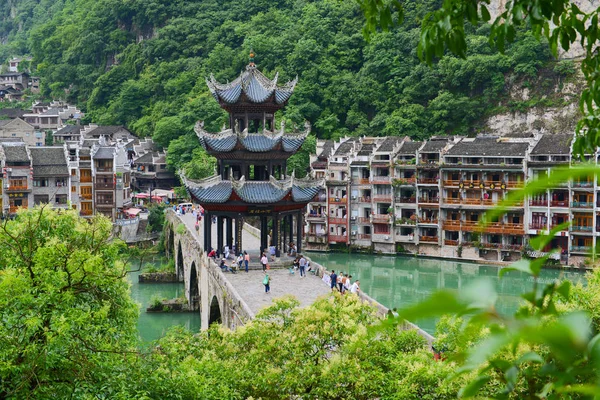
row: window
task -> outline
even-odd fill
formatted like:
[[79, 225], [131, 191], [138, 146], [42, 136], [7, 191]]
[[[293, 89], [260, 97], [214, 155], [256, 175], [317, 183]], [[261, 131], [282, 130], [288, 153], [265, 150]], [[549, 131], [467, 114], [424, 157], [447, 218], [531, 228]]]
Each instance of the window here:
[[34, 187], [48, 187], [48, 179], [46, 178], [37, 178], [39, 179], [34, 179], [33, 184]]
[[60, 194], [59, 196], [58, 193], [55, 197], [55, 203], [61, 205], [66, 205], [68, 201], [68, 195], [64, 194]]
[[67, 179], [65, 178], [56, 178], [55, 185], [57, 187], [62, 187], [67, 186]]
[[49, 196], [47, 195], [34, 195], [34, 203], [35, 205], [44, 204], [48, 203], [49, 199]]
[[76, 191], [76, 186], [71, 186], [71, 192], [75, 193]]

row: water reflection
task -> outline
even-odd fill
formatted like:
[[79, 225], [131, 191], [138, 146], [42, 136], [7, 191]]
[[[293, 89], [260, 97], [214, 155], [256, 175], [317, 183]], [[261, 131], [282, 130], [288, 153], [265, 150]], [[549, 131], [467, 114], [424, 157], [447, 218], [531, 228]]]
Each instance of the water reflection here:
[[138, 331], [142, 341], [149, 342], [164, 336], [169, 328], [176, 325], [181, 325], [193, 332], [199, 331], [200, 327], [200, 313], [146, 313], [145, 311], [155, 297], [171, 299], [185, 295], [185, 291], [183, 283], [164, 283], [138, 284], [138, 277], [141, 272], [134, 272], [127, 275], [131, 285], [131, 295], [134, 301], [140, 305], [140, 315], [138, 321]]
[[[381, 303], [390, 308], [400, 308], [427, 298], [434, 291], [441, 288], [458, 291], [463, 287], [476, 280], [484, 278], [492, 282], [498, 293], [497, 309], [501, 313], [507, 314], [516, 310], [522, 300], [519, 295], [533, 288], [533, 279], [526, 274], [512, 270], [499, 279], [499, 267], [491, 265], [480, 265], [469, 263], [398, 256], [399, 257], [349, 254], [310, 253], [310, 258], [329, 269], [351, 274], [354, 280], [360, 279], [361, 289]], [[548, 283], [557, 278], [569, 279], [573, 282], [585, 282], [585, 276], [582, 272], [546, 269], [542, 271], [540, 278], [541, 283]], [[427, 331], [433, 333], [436, 321], [414, 321]]]

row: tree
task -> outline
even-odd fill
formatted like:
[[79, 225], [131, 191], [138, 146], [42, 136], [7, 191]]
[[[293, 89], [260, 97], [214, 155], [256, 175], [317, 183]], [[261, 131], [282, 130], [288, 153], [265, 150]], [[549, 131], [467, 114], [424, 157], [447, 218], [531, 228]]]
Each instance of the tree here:
[[[588, 86], [583, 91], [580, 102], [580, 109], [583, 115], [577, 126], [578, 137], [574, 145], [575, 152], [582, 155], [587, 151], [595, 151], [600, 145], [600, 54], [598, 42], [600, 38], [599, 20], [600, 7], [587, 12], [582, 11], [574, 1], [564, 0], [509, 0], [504, 7], [505, 11], [500, 13], [493, 22], [487, 7], [489, 0], [445, 0], [439, 9], [429, 12], [424, 18], [418, 45], [418, 56], [430, 65], [436, 60], [445, 56], [447, 50], [462, 58], [466, 58], [468, 49], [466, 22], [475, 27], [490, 22], [489, 43], [503, 53], [509, 43], [515, 40], [521, 28], [529, 29], [537, 39], [546, 39], [553, 56], [558, 58], [559, 50], [568, 51], [577, 43], [583, 48], [584, 56], [581, 61], [581, 70]], [[387, 30], [404, 16], [403, 4], [395, 0], [390, 3], [367, 0], [359, 0], [366, 17], [365, 30], [366, 35], [373, 33], [379, 25]], [[521, 64], [523, 72], [535, 74], [536, 63]], [[525, 56], [530, 57], [532, 53], [526, 51]], [[393, 17], [394, 13], [398, 16], [396, 21]]]
[[111, 239], [112, 223], [104, 217], [95, 217], [91, 220], [81, 219], [76, 210], [55, 210], [37, 207], [33, 209], [19, 211], [15, 219], [5, 221], [0, 227], [0, 310], [2, 322], [0, 326], [0, 396], [4, 398], [61, 398], [105, 395], [111, 382], [125, 377], [124, 363], [129, 355], [135, 355], [137, 307], [129, 296], [125, 265], [120, 261], [123, 243]]

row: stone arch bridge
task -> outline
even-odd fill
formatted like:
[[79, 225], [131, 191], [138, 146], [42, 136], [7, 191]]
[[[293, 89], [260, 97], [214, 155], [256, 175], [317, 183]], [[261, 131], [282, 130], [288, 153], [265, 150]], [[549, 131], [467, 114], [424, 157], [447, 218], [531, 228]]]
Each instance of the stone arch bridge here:
[[174, 258], [178, 278], [185, 283], [185, 291], [188, 302], [191, 309], [200, 311], [201, 317], [201, 328], [206, 329], [215, 321], [233, 329], [243, 324], [254, 317], [254, 314], [215, 262], [208, 258], [198, 239], [197, 233], [186, 224], [172, 210], [168, 210], [166, 216], [166, 249], [168, 256]]

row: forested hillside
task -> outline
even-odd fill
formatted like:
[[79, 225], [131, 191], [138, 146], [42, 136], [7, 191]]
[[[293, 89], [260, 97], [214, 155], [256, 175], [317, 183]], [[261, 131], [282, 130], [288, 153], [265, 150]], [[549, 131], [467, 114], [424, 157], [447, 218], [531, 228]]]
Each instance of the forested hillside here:
[[[218, 130], [224, 121], [223, 114], [207, 90], [204, 79], [213, 72], [220, 81], [233, 80], [248, 61], [249, 49], [255, 49], [257, 66], [270, 76], [280, 72], [280, 82], [299, 75], [299, 85], [282, 117], [297, 124], [308, 118], [319, 138], [349, 135], [408, 135], [414, 138], [428, 137], [435, 134], [468, 134], [480, 130], [482, 118], [496, 113], [542, 105], [562, 105], [563, 99], [551, 93], [561, 80], [576, 70], [570, 61], [553, 62], [546, 44], [540, 43], [529, 34], [521, 34], [503, 56], [492, 50], [488, 43], [486, 25], [471, 31], [468, 36], [470, 53], [466, 59], [447, 57], [432, 68], [419, 63], [416, 52], [421, 17], [440, 4], [441, 0], [405, 1], [406, 17], [400, 27], [391, 32], [376, 34], [367, 43], [362, 34], [363, 16], [356, 2], [332, 0], [194, 0], [190, 1], [152, 0], [10, 0], [0, 10], [0, 38], [8, 38], [8, 44], [0, 47], [2, 56], [29, 51], [41, 76], [44, 95], [77, 101], [86, 110], [91, 121], [106, 124], [125, 124], [140, 136], [152, 136], [162, 146], [171, 145], [177, 164], [188, 161], [197, 142], [191, 130], [196, 120], [205, 119], [209, 129]], [[508, 91], [516, 85], [532, 89], [528, 101], [515, 101], [508, 98]]]

